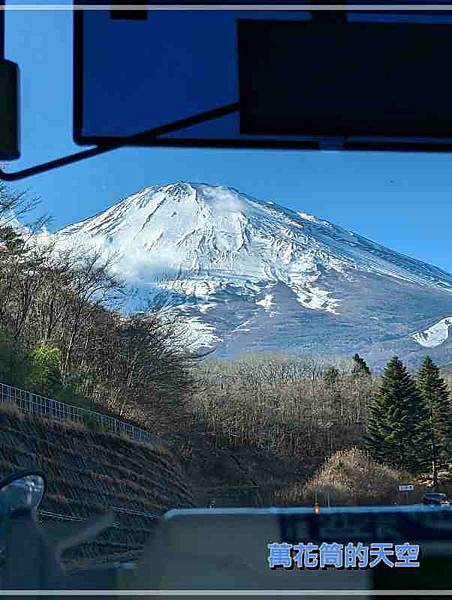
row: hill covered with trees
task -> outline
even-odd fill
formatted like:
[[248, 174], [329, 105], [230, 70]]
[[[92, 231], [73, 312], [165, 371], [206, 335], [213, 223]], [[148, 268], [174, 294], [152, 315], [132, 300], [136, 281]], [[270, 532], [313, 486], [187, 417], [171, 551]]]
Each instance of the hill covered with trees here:
[[12, 197], [6, 188], [0, 187], [0, 194], [0, 343], [0, 381], [25, 388], [41, 394], [90, 407], [101, 406], [103, 410], [150, 428], [158, 434], [167, 431], [167, 408], [171, 406], [171, 427], [179, 416], [183, 418], [184, 397], [190, 392], [192, 384], [191, 366], [193, 358], [185, 349], [178, 338], [174, 321], [162, 317], [158, 308], [145, 313], [124, 315], [119, 309], [126, 298], [126, 289], [111, 275], [108, 262], [95, 253], [82, 254], [76, 250], [56, 253], [52, 244], [35, 243], [31, 229], [13, 227], [8, 218], [12, 211], [27, 210], [22, 197]]

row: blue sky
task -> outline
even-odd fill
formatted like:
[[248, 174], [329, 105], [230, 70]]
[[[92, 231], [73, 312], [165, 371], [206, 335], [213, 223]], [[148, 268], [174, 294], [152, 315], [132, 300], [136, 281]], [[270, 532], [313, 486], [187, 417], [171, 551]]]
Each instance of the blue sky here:
[[[123, 197], [144, 187], [181, 180], [229, 185], [258, 198], [273, 201], [293, 209], [315, 214], [401, 252], [452, 271], [451, 235], [452, 205], [452, 155], [268, 151], [132, 148], [121, 150], [18, 182], [15, 187], [41, 199], [41, 210], [53, 216], [53, 230], [87, 217], [106, 208]], [[6, 56], [21, 66], [22, 120], [22, 158], [8, 165], [8, 170], [16, 170], [78, 150], [72, 142], [72, 18], [71, 12], [51, 11], [11, 11], [6, 14]]]

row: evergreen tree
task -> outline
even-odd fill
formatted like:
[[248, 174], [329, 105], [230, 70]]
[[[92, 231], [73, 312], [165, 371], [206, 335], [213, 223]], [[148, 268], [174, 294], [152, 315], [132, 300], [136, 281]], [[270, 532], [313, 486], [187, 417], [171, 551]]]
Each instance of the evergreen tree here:
[[27, 352], [13, 337], [10, 332], [0, 328], [0, 381], [7, 384], [15, 386], [23, 386], [26, 380], [30, 367], [29, 357]]
[[429, 424], [429, 416], [424, 403], [418, 391], [415, 383], [398, 357], [394, 357], [388, 363], [385, 369], [380, 389], [372, 404], [366, 440], [368, 448], [374, 458], [389, 465], [415, 473], [423, 472], [430, 467]]
[[452, 415], [448, 389], [444, 380], [440, 375], [439, 369], [433, 362], [428, 355], [424, 360], [418, 375], [417, 382], [418, 389], [421, 396], [425, 403], [429, 416], [433, 485], [436, 487], [438, 483], [438, 469], [447, 467], [451, 456]]
[[371, 372], [364, 359], [356, 353], [353, 357], [353, 361], [352, 376], [357, 377], [370, 376]]
[[23, 251], [25, 245], [24, 240], [20, 234], [13, 227], [9, 226], [0, 226], [0, 249], [9, 251], [10, 253], [18, 255]]
[[330, 386], [334, 386], [337, 382], [340, 374], [338, 369], [336, 367], [332, 366], [328, 368], [327, 368], [324, 374], [323, 378], [326, 384]]

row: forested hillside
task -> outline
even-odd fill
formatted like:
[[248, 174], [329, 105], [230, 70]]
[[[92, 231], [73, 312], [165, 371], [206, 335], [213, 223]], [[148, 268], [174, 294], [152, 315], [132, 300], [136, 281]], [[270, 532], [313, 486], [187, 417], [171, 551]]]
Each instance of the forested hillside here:
[[417, 494], [413, 498], [420, 498], [419, 491], [425, 486], [440, 486], [445, 492], [452, 488], [452, 410], [449, 387], [437, 366], [427, 356], [418, 373], [409, 371], [397, 357], [390, 360], [383, 374], [371, 372], [363, 358], [356, 354], [352, 359], [334, 358], [326, 359], [313, 356], [248, 356], [235, 361], [209, 359], [197, 368], [200, 382], [191, 402], [195, 426], [187, 435], [187, 444], [198, 461], [196, 469], [189, 465], [190, 476], [196, 479], [202, 474], [216, 490], [218, 503], [245, 504], [254, 489], [253, 502], [258, 505], [298, 505], [313, 502], [316, 495], [324, 502], [328, 496], [333, 503], [346, 504], [398, 502], [398, 483], [416, 483]]
[[183, 419], [185, 396], [191, 391], [192, 379], [190, 371], [192, 360], [178, 340], [174, 322], [160, 317], [159, 311], [151, 306], [149, 312], [125, 316], [120, 312], [121, 304], [126, 301], [126, 292], [110, 273], [108, 262], [95, 254], [82, 254], [76, 249], [56, 253], [51, 243], [35, 243], [30, 229], [13, 227], [8, 218], [12, 211], [16, 214], [27, 209], [23, 197], [12, 197], [4, 186], [0, 190], [0, 306], [0, 381], [23, 387], [54, 398], [90, 406], [94, 404], [125, 419], [139, 422], [156, 433], [165, 433], [170, 418], [172, 429], [179, 417]]

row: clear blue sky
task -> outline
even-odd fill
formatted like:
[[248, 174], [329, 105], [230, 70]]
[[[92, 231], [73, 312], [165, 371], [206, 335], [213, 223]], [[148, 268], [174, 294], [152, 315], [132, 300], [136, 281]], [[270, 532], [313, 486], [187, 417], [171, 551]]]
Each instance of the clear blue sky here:
[[[144, 187], [181, 180], [229, 185], [258, 198], [274, 201], [293, 209], [312, 213], [401, 252], [452, 271], [452, 155], [266, 151], [247, 151], [184, 149], [141, 149], [121, 150], [19, 182], [15, 187], [41, 199], [43, 210], [54, 217], [53, 229], [87, 217], [106, 208], [123, 197]], [[19, 62], [22, 73], [22, 159], [8, 165], [8, 169], [15, 170], [79, 150], [72, 142], [72, 16], [70, 12], [11, 11], [6, 14], [7, 58]]]

